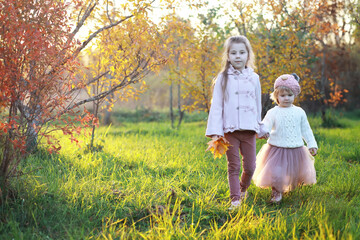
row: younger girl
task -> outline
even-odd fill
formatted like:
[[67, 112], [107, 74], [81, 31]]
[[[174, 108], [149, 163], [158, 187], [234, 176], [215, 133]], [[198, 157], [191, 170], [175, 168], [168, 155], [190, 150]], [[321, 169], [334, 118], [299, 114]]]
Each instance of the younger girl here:
[[[224, 45], [223, 62], [223, 67], [214, 83], [212, 102], [208, 118], [206, 136], [216, 139], [223, 136], [228, 140], [231, 145], [226, 153], [228, 165], [228, 178], [232, 208], [240, 206], [240, 201], [246, 196], [246, 191], [250, 185], [253, 173], [255, 169], [256, 153], [256, 134], [260, 129], [259, 125], [261, 120], [261, 90], [259, 77], [254, 71], [254, 54], [247, 38], [243, 36], [234, 36], [227, 39]], [[242, 160], [243, 170], [240, 182], [239, 177], [241, 166], [239, 154], [239, 148], [242, 156]]]
[[[312, 156], [316, 155], [318, 147], [304, 110], [299, 107], [293, 105], [294, 99], [300, 92], [300, 87], [298, 82], [299, 78], [296, 74], [289, 75], [285, 74], [276, 79], [274, 86], [274, 91], [271, 95], [271, 99], [279, 105], [269, 110], [263, 120], [263, 124], [270, 134], [265, 134], [265, 138], [268, 138], [267, 144], [264, 145], [257, 155], [256, 168], [254, 175], [254, 183], [261, 188], [272, 187], [272, 195], [271, 202], [277, 203], [281, 201], [283, 193], [294, 189], [297, 185], [304, 184], [312, 184], [316, 183], [316, 174], [314, 166], [314, 159]], [[303, 139], [306, 141], [308, 149], [304, 146]]]

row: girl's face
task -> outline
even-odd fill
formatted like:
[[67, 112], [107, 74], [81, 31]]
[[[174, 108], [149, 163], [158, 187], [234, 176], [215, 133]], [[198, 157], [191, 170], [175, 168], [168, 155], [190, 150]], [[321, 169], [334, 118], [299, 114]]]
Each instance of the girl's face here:
[[293, 102], [294, 102], [294, 94], [290, 91], [282, 90], [284, 91], [279, 92], [278, 98], [279, 106], [282, 107], [291, 107]]
[[248, 52], [244, 43], [235, 43], [231, 44], [228, 55], [228, 59], [234, 68], [240, 71], [242, 71], [245, 67], [247, 63], [248, 57]]

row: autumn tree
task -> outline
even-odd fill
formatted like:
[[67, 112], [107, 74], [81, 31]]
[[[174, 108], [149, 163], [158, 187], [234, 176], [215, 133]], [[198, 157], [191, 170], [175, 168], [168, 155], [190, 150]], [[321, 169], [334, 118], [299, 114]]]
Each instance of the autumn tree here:
[[351, 23], [352, 19], [351, 16], [354, 16], [354, 2], [346, 0], [337, 0], [332, 2], [326, 1], [319, 1], [318, 5], [314, 6], [313, 14], [310, 20], [314, 25], [314, 29], [313, 34], [316, 41], [318, 43], [312, 51], [322, 60], [317, 63], [318, 68], [321, 72], [321, 81], [319, 81], [319, 85], [321, 92], [321, 101], [323, 105], [321, 110], [323, 122], [327, 121], [325, 113], [325, 107], [336, 107], [339, 103], [347, 101], [344, 95], [349, 91], [343, 87], [346, 78], [351, 78], [350, 62], [351, 46], [354, 40], [352, 37]]
[[[340, 86], [344, 77], [350, 73], [349, 68], [349, 61], [350, 47], [353, 40], [351, 36], [351, 17], [353, 14], [353, 2], [348, 0], [341, 0], [329, 1], [323, 0], [313, 1], [305, 0], [295, 3], [297, 4], [283, 1], [270, 1], [270, 3], [274, 16], [283, 16], [277, 22], [287, 20], [291, 25], [287, 24], [297, 31], [297, 35], [305, 36], [307, 40], [300, 48], [307, 48], [306, 52], [314, 57], [310, 59], [304, 69], [311, 72], [311, 76], [316, 80], [316, 88], [319, 89], [318, 94], [321, 105], [321, 109], [323, 121], [326, 121], [325, 110], [327, 107], [334, 106], [346, 100], [343, 95], [348, 91]], [[302, 84], [303, 89], [305, 84]]]
[[350, 91], [347, 95], [348, 105], [347, 107], [351, 109], [356, 109], [360, 107], [360, 88], [359, 84], [360, 74], [360, 15], [358, 14], [360, 11], [360, 0], [355, 0], [351, 7], [350, 6], [351, 12], [351, 20], [352, 18], [351, 25], [353, 30], [351, 36], [353, 40], [350, 49], [350, 53], [349, 74], [348, 79], [346, 83], [346, 88]]
[[188, 67], [180, 74], [183, 80], [184, 98], [189, 100], [185, 104], [185, 108], [189, 111], [199, 110], [209, 112], [212, 94], [212, 84], [214, 79], [220, 71], [222, 58], [222, 47], [223, 43], [231, 31], [227, 28], [223, 28], [217, 23], [219, 7], [208, 10], [207, 14], [200, 14], [199, 16], [200, 24], [195, 28], [196, 33], [191, 41], [193, 43], [189, 53], [188, 62]]
[[[80, 135], [81, 127], [75, 124], [81, 122], [86, 126], [96, 124], [96, 120], [85, 110], [81, 112], [77, 109], [85, 104], [106, 98], [122, 90], [125, 95], [130, 91], [131, 85], [142, 80], [146, 73], [157, 68], [161, 61], [157, 51], [158, 47], [154, 42], [158, 35], [156, 26], [149, 21], [149, 12], [154, 1], [141, 0], [125, 2], [116, 6], [113, 1], [106, 0], [102, 1], [89, 0], [85, 1], [76, 0], [62, 1], [40, 0], [10, 0], [1, 2], [0, 7], [1, 28], [0, 33], [0, 52], [1, 92], [0, 103], [1, 119], [0, 123], [2, 147], [1, 156], [1, 181], [3, 186], [9, 176], [16, 173], [16, 167], [24, 156], [32, 152], [42, 138], [46, 138], [51, 151], [56, 151], [60, 149], [56, 139], [52, 138], [51, 132], [60, 130], [76, 142], [76, 135]], [[78, 59], [81, 53], [91, 45], [100, 47], [96, 43], [107, 48], [101, 53], [105, 55], [101, 62], [101, 66], [97, 66], [98, 71], [89, 78], [75, 79], [74, 75], [79, 76], [80, 67]], [[79, 91], [98, 83], [99, 78], [104, 81], [102, 91], [94, 92], [86, 98], [78, 98]], [[87, 24], [91, 24], [90, 32], [84, 40], [79, 41], [76, 37]], [[167, 7], [171, 7], [172, 1], [164, 1]]]
[[174, 96], [173, 91], [174, 86], [176, 86], [177, 97], [178, 113], [178, 120], [177, 127], [179, 127], [182, 121], [185, 112], [182, 108], [181, 100], [182, 100], [181, 88], [183, 79], [187, 72], [187, 68], [191, 65], [189, 63], [190, 55], [193, 49], [194, 33], [195, 31], [192, 27], [189, 21], [186, 21], [176, 16], [166, 16], [166, 27], [162, 33], [162, 41], [165, 47], [163, 51], [166, 56], [167, 60], [166, 69], [169, 73], [169, 79], [166, 81], [169, 85], [169, 104], [171, 124], [174, 129], [175, 125], [175, 116], [173, 108], [173, 100]]
[[[156, 25], [142, 15], [138, 15], [122, 24], [115, 27], [110, 30], [106, 30], [100, 33], [93, 46], [96, 50], [89, 49], [86, 54], [95, 60], [86, 67], [91, 73], [91, 79], [96, 79], [96, 81], [90, 82], [86, 85], [86, 89], [90, 97], [82, 101], [92, 100], [96, 95], [101, 97], [95, 97], [95, 106], [94, 113], [98, 114], [99, 107], [111, 109], [115, 101], [120, 100], [126, 100], [131, 97], [135, 97], [144, 90], [145, 84], [144, 77], [151, 72], [156, 72], [165, 60], [161, 51], [162, 47], [159, 43], [159, 33]], [[93, 126], [93, 131], [91, 145], [92, 146], [95, 126]], [[136, 83], [141, 84], [136, 88], [134, 87]], [[108, 103], [107, 105], [101, 105], [104, 101]], [[85, 80], [89, 75], [84, 75]], [[100, 96], [107, 96], [106, 98]]]
[[[107, 29], [99, 34], [98, 39], [93, 46], [97, 51], [88, 51], [87, 55], [98, 60], [96, 65], [87, 66], [92, 73], [92, 79], [96, 79], [96, 82], [90, 81], [86, 84], [90, 96], [100, 96], [100, 98], [95, 97], [99, 101], [106, 94], [106, 110], [111, 110], [115, 100], [126, 100], [131, 97], [135, 97], [145, 89], [146, 84], [143, 78], [150, 73], [157, 73], [160, 68], [165, 62], [169, 62], [170, 57], [166, 54], [170, 47], [169, 40], [164, 36], [168, 36], [169, 30], [166, 26], [171, 15], [175, 13], [176, 6], [180, 4], [193, 8], [201, 7], [201, 1], [195, 4], [190, 1], [170, 1], [163, 1], [160, 7], [170, 11], [158, 20], [161, 20], [156, 25], [149, 16], [153, 1], [149, 2], [145, 1], [134, 2], [133, 10], [129, 10], [130, 3], [126, 3], [102, 14], [97, 21], [100, 25], [106, 25], [107, 22], [116, 23], [115, 19], [120, 19], [129, 12], [132, 14], [130, 19], [120, 25]], [[100, 80], [102, 87], [96, 87], [98, 93], [94, 94], [90, 93], [94, 88], [94, 84], [98, 84]], [[89, 99], [84, 101], [93, 101], [94, 97], [90, 97]], [[180, 108], [180, 113], [184, 113]]]
[[246, 3], [242, 1], [238, 0], [234, 0], [231, 4], [229, 9], [225, 9], [225, 14], [228, 16], [229, 20], [226, 24], [229, 29], [235, 28], [238, 33], [239, 34], [247, 37], [249, 33], [250, 34], [253, 33], [254, 29], [255, 28], [257, 19], [253, 16], [256, 16], [257, 12], [256, 10], [257, 8], [256, 2], [250, 3]]
[[311, 64], [316, 60], [311, 53], [311, 37], [306, 27], [304, 27], [304, 22], [307, 16], [303, 16], [304, 12], [299, 11], [301, 8], [285, 1], [269, 1], [266, 9], [263, 9], [264, 12], [260, 13], [257, 31], [252, 37], [252, 42], [254, 42], [254, 49], [256, 49], [258, 70], [262, 80], [262, 91], [265, 93], [270, 93], [273, 87], [273, 83], [277, 76], [286, 73], [297, 73], [301, 79], [300, 84], [302, 88], [302, 93], [296, 101], [303, 101], [308, 98], [315, 100], [317, 95], [317, 91], [315, 87], [317, 76], [311, 70]]
[[[39, 140], [38, 133], [42, 132], [41, 137], [45, 137], [52, 150], [59, 150], [59, 145], [51, 139], [49, 133], [55, 129], [60, 129], [74, 140], [74, 134], [81, 130], [74, 125], [73, 119], [65, 118], [60, 114], [70, 100], [70, 96], [63, 93], [69, 93], [71, 88], [75, 84], [73, 76], [76, 66], [72, 53], [78, 46], [69, 36], [70, 28], [68, 24], [69, 19], [65, 13], [68, 7], [65, 3], [57, 1], [20, 1], [10, 0], [1, 2], [0, 7], [0, 43], [0, 61], [1, 89], [0, 106], [1, 116], [0, 123], [2, 144], [0, 174], [1, 188], [5, 185], [7, 178], [16, 172], [16, 168], [23, 156], [32, 150]], [[78, 116], [77, 121], [87, 121], [91, 119]], [[52, 126], [46, 125], [50, 121], [54, 121]], [[75, 113], [68, 110], [69, 114]]]

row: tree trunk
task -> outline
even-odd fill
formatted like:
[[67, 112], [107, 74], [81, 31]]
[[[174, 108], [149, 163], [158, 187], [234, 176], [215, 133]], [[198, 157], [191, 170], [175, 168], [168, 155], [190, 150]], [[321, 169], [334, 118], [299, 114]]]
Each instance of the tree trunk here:
[[169, 89], [170, 93], [169, 95], [170, 99], [169, 99], [170, 115], [171, 123], [171, 127], [174, 128], [174, 120], [173, 105], [173, 90], [172, 92], [173, 86], [173, 82], [171, 78], [171, 83]]
[[[114, 97], [114, 93], [113, 93], [108, 96], [107, 97], [106, 106], [104, 116], [103, 124], [106, 126], [110, 125], [112, 123], [111, 119], [112, 113], [111, 111], [108, 111], [110, 104], [110, 102], [112, 102]], [[109, 74], [108, 73], [106, 77], [109, 79], [113, 79], [113, 77]]]
[[[96, 126], [94, 124], [92, 127], [92, 132], [90, 146], [90, 151], [93, 151], [94, 147], [94, 142], [95, 130]], [[100, 104], [99, 101], [95, 101], [97, 102], [94, 102], [94, 116], [97, 117], [98, 117], [98, 113], [99, 105]]]
[[326, 46], [323, 45], [322, 57], [321, 64], [321, 79], [320, 84], [321, 84], [320, 88], [320, 92], [321, 110], [320, 108], [321, 112], [322, 122], [324, 123], [326, 120], [326, 115], [325, 94], [325, 90], [326, 78], [325, 74], [326, 66]]
[[106, 126], [110, 125], [112, 123], [111, 118], [112, 112], [107, 110], [108, 109], [103, 110], [105, 111], [104, 115], [104, 119], [103, 124]]
[[[178, 77], [177, 91], [178, 97], [178, 105], [179, 119], [177, 127], [178, 128], [180, 127], [184, 114], [184, 110], [182, 110], [181, 105], [181, 84], [180, 75], [176, 76]], [[178, 73], [179, 71], [179, 53], [177, 53], [176, 56], [176, 67]]]
[[20, 110], [22, 120], [27, 122], [26, 126], [26, 132], [25, 136], [26, 140], [26, 152], [30, 154], [36, 150], [38, 145], [38, 133], [36, 129], [40, 126], [39, 118], [40, 119], [42, 114], [41, 111], [41, 107], [37, 104], [34, 110], [32, 108], [25, 105], [19, 100], [16, 103], [16, 109]]
[[179, 128], [183, 119], [184, 115], [184, 110], [182, 110], [181, 105], [181, 86], [179, 81], [178, 86], [178, 105], [179, 119], [178, 123], [177, 128]]
[[27, 128], [26, 135], [26, 150], [28, 153], [32, 153], [33, 152], [37, 149], [38, 141], [38, 133], [35, 129], [34, 126], [38, 126], [39, 124], [39, 123], [36, 119], [32, 119], [34, 120], [29, 121]]
[[[2, 150], [1, 162], [0, 169], [0, 186], [2, 189], [6, 189], [5, 188], [9, 173], [9, 168], [11, 164], [11, 163], [15, 161], [15, 156], [16, 155], [12, 154], [13, 147], [11, 143], [11, 141], [13, 137], [13, 130], [10, 128], [5, 136], [5, 141]], [[11, 103], [11, 105], [9, 111], [9, 123], [11, 119], [12, 119], [14, 111], [16, 111], [16, 107], [14, 103]]]
[[8, 171], [11, 161], [11, 147], [9, 139], [10, 132], [9, 134], [7, 137], [7, 138], [3, 147], [3, 151], [2, 156], [0, 170], [0, 187], [4, 188], [5, 185], [7, 180], [8, 175]]

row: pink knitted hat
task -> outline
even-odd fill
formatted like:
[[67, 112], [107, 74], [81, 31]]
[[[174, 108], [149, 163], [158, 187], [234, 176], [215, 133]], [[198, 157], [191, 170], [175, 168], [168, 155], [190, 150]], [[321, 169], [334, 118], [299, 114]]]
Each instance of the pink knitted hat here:
[[280, 86], [284, 86], [290, 88], [296, 97], [300, 92], [301, 91], [299, 83], [299, 77], [294, 73], [292, 74], [284, 74], [277, 78], [274, 84], [274, 89], [275, 89]]

